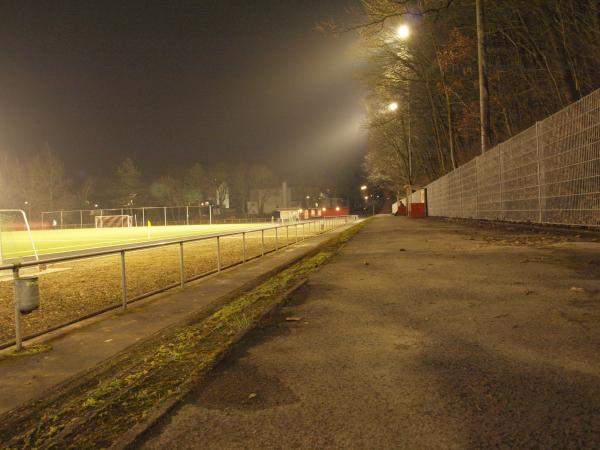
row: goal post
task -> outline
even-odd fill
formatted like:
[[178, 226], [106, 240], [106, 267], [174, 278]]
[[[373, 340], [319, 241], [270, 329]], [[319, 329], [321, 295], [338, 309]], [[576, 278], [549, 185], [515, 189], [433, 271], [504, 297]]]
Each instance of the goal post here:
[[98, 228], [132, 227], [133, 223], [132, 215], [101, 215], [99, 216], [95, 216], [95, 227]]
[[26, 236], [25, 241], [29, 241], [33, 255], [37, 261], [39, 258], [38, 253], [33, 238], [30, 226], [25, 211], [21, 210], [5, 209], [0, 209], [0, 264], [3, 264], [6, 259], [6, 256], [10, 254], [5, 245], [8, 241], [7, 236], [11, 236], [17, 233], [25, 232]]

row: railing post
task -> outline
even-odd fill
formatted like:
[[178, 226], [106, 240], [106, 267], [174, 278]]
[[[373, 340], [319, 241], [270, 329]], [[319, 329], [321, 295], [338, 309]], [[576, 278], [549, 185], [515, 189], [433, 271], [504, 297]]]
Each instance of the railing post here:
[[305, 239], [305, 224], [303, 221], [302, 226], [302, 241], [306, 240]]
[[245, 263], [246, 261], [246, 234], [244, 231], [242, 234], [243, 253], [243, 261], [241, 262]]
[[299, 242], [298, 241], [298, 225], [296, 222], [295, 227], [295, 243]]
[[221, 270], [221, 257], [220, 240], [219, 236], [216, 237], [217, 249], [217, 271], [220, 272]]
[[278, 246], [278, 229], [276, 226], [275, 231], [275, 250], [277, 251], [279, 247]]
[[[15, 348], [18, 353], [22, 350], [22, 343], [21, 320], [21, 312], [20, 312], [17, 298], [16, 293], [16, 286], [15, 286], [14, 308], [15, 318]], [[19, 270], [16, 266], [13, 269], [13, 277], [15, 285], [16, 285], [16, 280], [19, 278]]]
[[462, 166], [457, 169], [458, 174], [459, 174], [461, 190], [460, 193], [460, 206], [461, 210], [460, 217], [465, 217], [464, 214], [464, 198], [463, 200], [464, 194], [464, 180], [462, 172]]
[[186, 277], [185, 276], [184, 255], [184, 247], [183, 242], [180, 242], [180, 284], [182, 288], [185, 286]]
[[538, 194], [538, 222], [542, 223], [543, 218], [542, 209], [542, 196], [541, 173], [541, 168], [540, 147], [539, 124], [537, 121], [535, 126], [536, 132], [536, 145], [537, 167]]
[[127, 306], [127, 289], [126, 274], [125, 255], [125, 251], [121, 250], [120, 254], [121, 266], [121, 275], [122, 297], [122, 310], [126, 312]]
[[264, 229], [261, 229], [261, 256], [264, 256], [265, 252], [264, 241]]
[[286, 225], [286, 246], [289, 246], [289, 225]]

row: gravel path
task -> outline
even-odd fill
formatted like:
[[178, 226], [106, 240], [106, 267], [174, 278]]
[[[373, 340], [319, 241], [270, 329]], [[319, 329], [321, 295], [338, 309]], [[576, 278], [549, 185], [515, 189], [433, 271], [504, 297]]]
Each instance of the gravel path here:
[[194, 393], [150, 434], [143, 448], [374, 448], [600, 448], [600, 244], [589, 237], [558, 236], [511, 227], [496, 229], [433, 220], [411, 221], [401, 218], [385, 217], [374, 220], [348, 244], [336, 259], [311, 277], [309, 284], [269, 325], [258, 331], [214, 372], [208, 382], [197, 387]]

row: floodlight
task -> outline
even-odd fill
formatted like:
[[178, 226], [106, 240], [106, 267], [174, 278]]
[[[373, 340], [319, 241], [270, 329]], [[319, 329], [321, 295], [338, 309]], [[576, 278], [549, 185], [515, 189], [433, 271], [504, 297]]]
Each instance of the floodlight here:
[[405, 40], [409, 38], [410, 34], [410, 28], [405, 24], [402, 25], [397, 28], [397, 37], [402, 40]]
[[391, 102], [388, 106], [388, 110], [391, 112], [393, 112], [397, 111], [399, 106], [397, 102]]

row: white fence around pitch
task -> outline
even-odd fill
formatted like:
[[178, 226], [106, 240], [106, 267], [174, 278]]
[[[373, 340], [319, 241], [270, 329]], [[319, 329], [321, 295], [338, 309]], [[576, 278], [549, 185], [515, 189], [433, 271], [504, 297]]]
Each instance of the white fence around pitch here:
[[428, 215], [434, 216], [587, 226], [600, 227], [600, 89], [578, 101], [444, 176], [427, 185]]
[[[335, 216], [291, 223], [274, 225], [216, 234], [172, 239], [108, 249], [74, 253], [62, 256], [40, 256], [40, 260], [24, 261], [0, 264], [0, 300], [9, 300], [5, 296], [14, 295], [14, 321], [15, 341], [4, 341], [0, 330], [0, 349], [16, 345], [17, 350], [21, 349], [23, 341], [63, 327], [89, 317], [120, 307], [125, 311], [130, 303], [178, 286], [182, 287], [189, 282], [268, 254], [326, 232], [339, 226], [357, 221], [357, 216]], [[45, 328], [25, 330], [23, 334], [22, 319], [16, 289], [9, 288], [8, 283], [13, 280], [33, 279], [44, 278], [44, 283], [40, 283], [39, 297], [42, 308], [30, 315], [45, 314], [58, 323], [48, 322], [48, 318], [41, 317]], [[100, 296], [99, 301], [94, 301], [88, 307], [78, 302], [91, 296]], [[148, 270], [152, 264], [159, 268], [161, 280], [156, 280], [156, 272], [148, 276]], [[107, 287], [111, 283], [119, 287], [112, 291]], [[96, 281], [101, 273], [109, 279]], [[55, 311], [71, 314], [63, 317]], [[148, 253], [161, 250], [162, 254]], [[125, 259], [134, 256], [134, 261]], [[192, 269], [204, 268], [199, 272]], [[0, 314], [7, 309], [0, 309]]]

